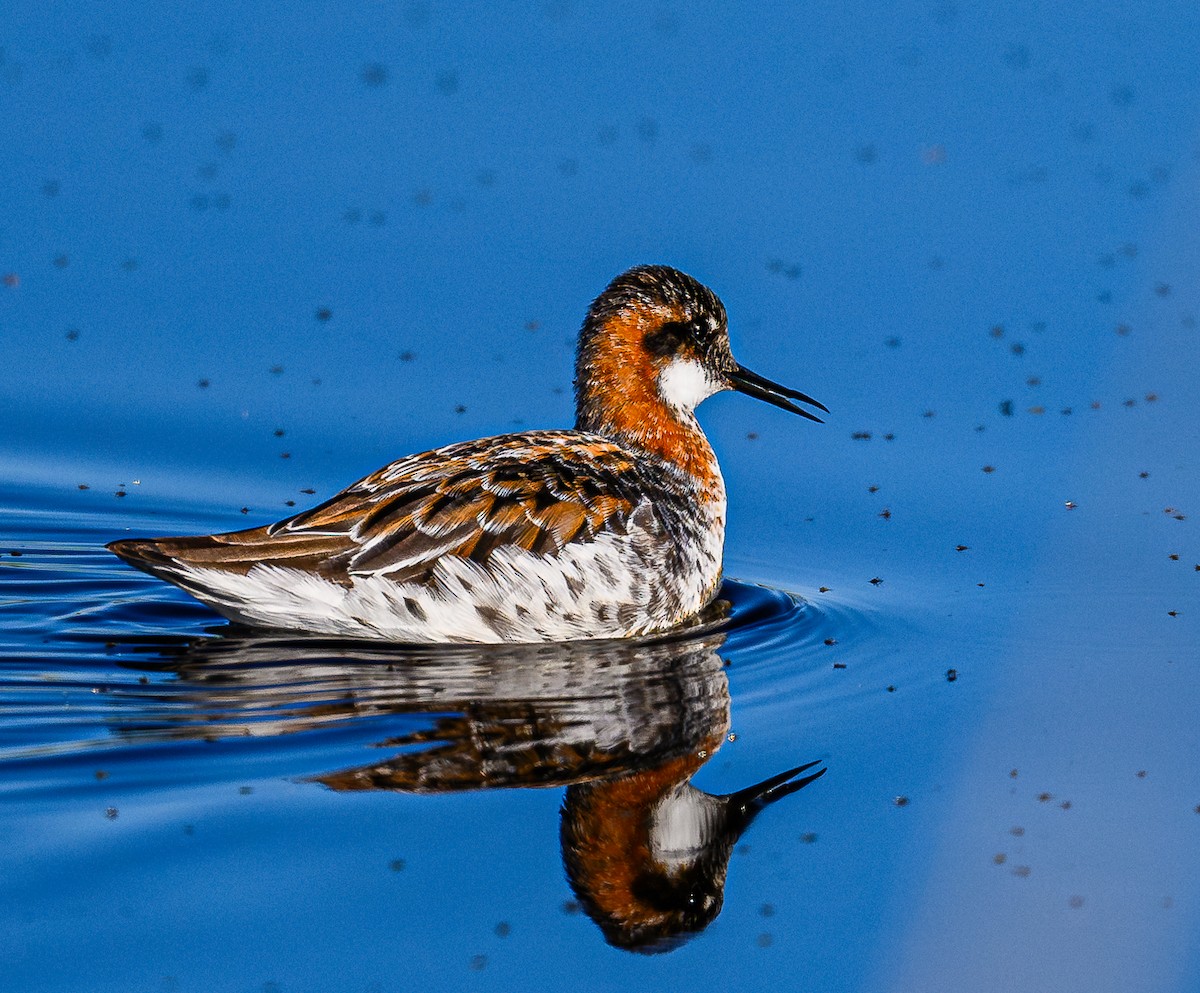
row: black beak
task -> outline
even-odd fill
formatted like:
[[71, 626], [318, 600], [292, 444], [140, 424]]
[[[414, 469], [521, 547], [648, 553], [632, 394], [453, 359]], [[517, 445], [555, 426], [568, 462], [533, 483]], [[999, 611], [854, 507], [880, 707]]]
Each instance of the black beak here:
[[749, 818], [769, 804], [801, 789], [822, 776], [827, 771], [824, 767], [804, 776], [799, 775], [820, 764], [818, 760], [773, 776], [755, 785], [727, 795], [725, 798], [733, 813]]
[[808, 404], [828, 413], [828, 408], [819, 402], [803, 393], [784, 387], [761, 376], [739, 365], [735, 365], [733, 371], [725, 373], [728, 381], [734, 389], [747, 395], [767, 402], [822, 424], [823, 420], [791, 401], [796, 400]]

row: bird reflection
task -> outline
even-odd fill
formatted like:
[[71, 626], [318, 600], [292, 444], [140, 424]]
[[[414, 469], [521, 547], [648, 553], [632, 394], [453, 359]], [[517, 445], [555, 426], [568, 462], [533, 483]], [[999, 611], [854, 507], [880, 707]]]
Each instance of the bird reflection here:
[[710, 754], [703, 749], [694, 755], [614, 778], [568, 787], [563, 807], [561, 833], [564, 862], [570, 883], [582, 905], [613, 946], [646, 952], [667, 951], [708, 926], [721, 910], [728, 863], [735, 844], [757, 813], [771, 802], [802, 788], [825, 773], [823, 768], [809, 773], [818, 762], [809, 763], [732, 794], [713, 796], [691, 786], [689, 778]]
[[133, 664], [137, 669], [168, 670], [180, 677], [153, 716], [118, 729], [133, 736], [209, 739], [250, 734], [273, 736], [392, 714], [396, 733], [379, 740], [377, 722], [371, 743], [387, 753], [377, 761], [304, 777], [337, 791], [385, 790], [427, 794], [498, 788], [566, 786], [560, 832], [565, 873], [580, 903], [613, 946], [640, 951], [665, 951], [705, 928], [720, 912], [729, 857], [737, 840], [762, 808], [812, 782], [825, 772], [811, 762], [729, 795], [711, 795], [689, 782], [724, 742], [731, 723], [728, 683], [718, 651], [726, 637], [712, 615], [685, 635], [651, 640], [515, 646], [411, 648], [253, 635], [199, 639], [167, 659], [161, 653]]

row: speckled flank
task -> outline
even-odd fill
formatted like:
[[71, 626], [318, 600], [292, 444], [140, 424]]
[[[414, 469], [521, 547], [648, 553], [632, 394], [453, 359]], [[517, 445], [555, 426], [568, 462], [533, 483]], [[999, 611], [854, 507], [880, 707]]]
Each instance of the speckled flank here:
[[253, 625], [405, 641], [536, 641], [630, 636], [674, 626], [705, 607], [719, 586], [725, 521], [723, 485], [718, 500], [696, 500], [693, 479], [656, 457], [624, 450], [604, 439], [571, 432], [531, 432], [457, 445], [399, 460], [356, 484], [323, 505], [267, 527], [207, 537], [116, 542], [112, 549], [142, 568], [182, 586], [229, 618]]
[[228, 618], [260, 627], [302, 627], [309, 631], [355, 637], [385, 638], [403, 642], [528, 642], [639, 635], [678, 625], [706, 605], [720, 580], [720, 535], [700, 546], [677, 546], [661, 541], [661, 532], [638, 526], [636, 513], [625, 535], [604, 534], [589, 542], [569, 545], [556, 555], [541, 555], [508, 545], [494, 550], [485, 566], [455, 554], [438, 557], [425, 581], [396, 582], [387, 572], [354, 573], [345, 585], [300, 569], [271, 564], [254, 564], [245, 574], [179, 565], [174, 578], [186, 589], [204, 591], [203, 599]]

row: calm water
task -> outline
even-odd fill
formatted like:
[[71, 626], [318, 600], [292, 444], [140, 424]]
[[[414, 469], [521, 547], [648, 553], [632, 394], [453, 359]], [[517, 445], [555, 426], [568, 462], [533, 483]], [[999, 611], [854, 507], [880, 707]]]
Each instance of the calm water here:
[[[1200, 415], [1200, 137], [1200, 18], [1193, 4], [1101, 5], [1074, 19], [1025, 3], [993, 11], [944, 2], [747, 15], [720, 6], [475, 8], [435, 4], [258, 12], [222, 2], [172, 10], [17, 4], [0, 31], [0, 168], [0, 355], [0, 959], [11, 990], [289, 991], [519, 988], [873, 991], [1192, 991], [1200, 987]], [[589, 300], [623, 267], [648, 260], [678, 265], [714, 287], [729, 308], [735, 353], [752, 369], [817, 396], [834, 412], [822, 427], [730, 395], [701, 408], [731, 491], [725, 606], [694, 629], [652, 643], [424, 651], [247, 633], [107, 554], [102, 544], [123, 535], [208, 532], [275, 520], [408, 451], [510, 429], [571, 423], [572, 338]], [[656, 819], [685, 885], [666, 882], [636, 826]]]

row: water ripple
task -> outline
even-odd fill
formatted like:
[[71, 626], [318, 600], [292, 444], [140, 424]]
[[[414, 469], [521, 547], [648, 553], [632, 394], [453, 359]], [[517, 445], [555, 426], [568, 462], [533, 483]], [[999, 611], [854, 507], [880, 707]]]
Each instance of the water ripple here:
[[77, 782], [98, 764], [122, 763], [128, 775], [143, 781], [163, 775], [163, 763], [195, 749], [223, 743], [224, 762], [206, 762], [204, 775], [233, 780], [248, 775], [256, 762], [269, 761], [289, 775], [302, 777], [362, 760], [362, 748], [422, 733], [448, 716], [484, 707], [538, 708], [594, 722], [596, 712], [627, 706], [632, 695], [666, 691], [697, 658], [716, 660], [732, 682], [738, 710], [770, 706], [783, 697], [815, 705], [840, 693], [829, 672], [837, 653], [852, 654], [860, 674], [875, 631], [870, 617], [830, 600], [817, 605], [780, 589], [727, 580], [719, 603], [695, 625], [669, 635], [639, 641], [540, 646], [398, 646], [246, 631], [228, 623], [175, 589], [127, 569], [98, 546], [114, 529], [97, 520], [34, 518], [0, 566], [0, 609], [6, 631], [0, 674], [0, 763], [25, 776], [8, 777], [10, 789]]

